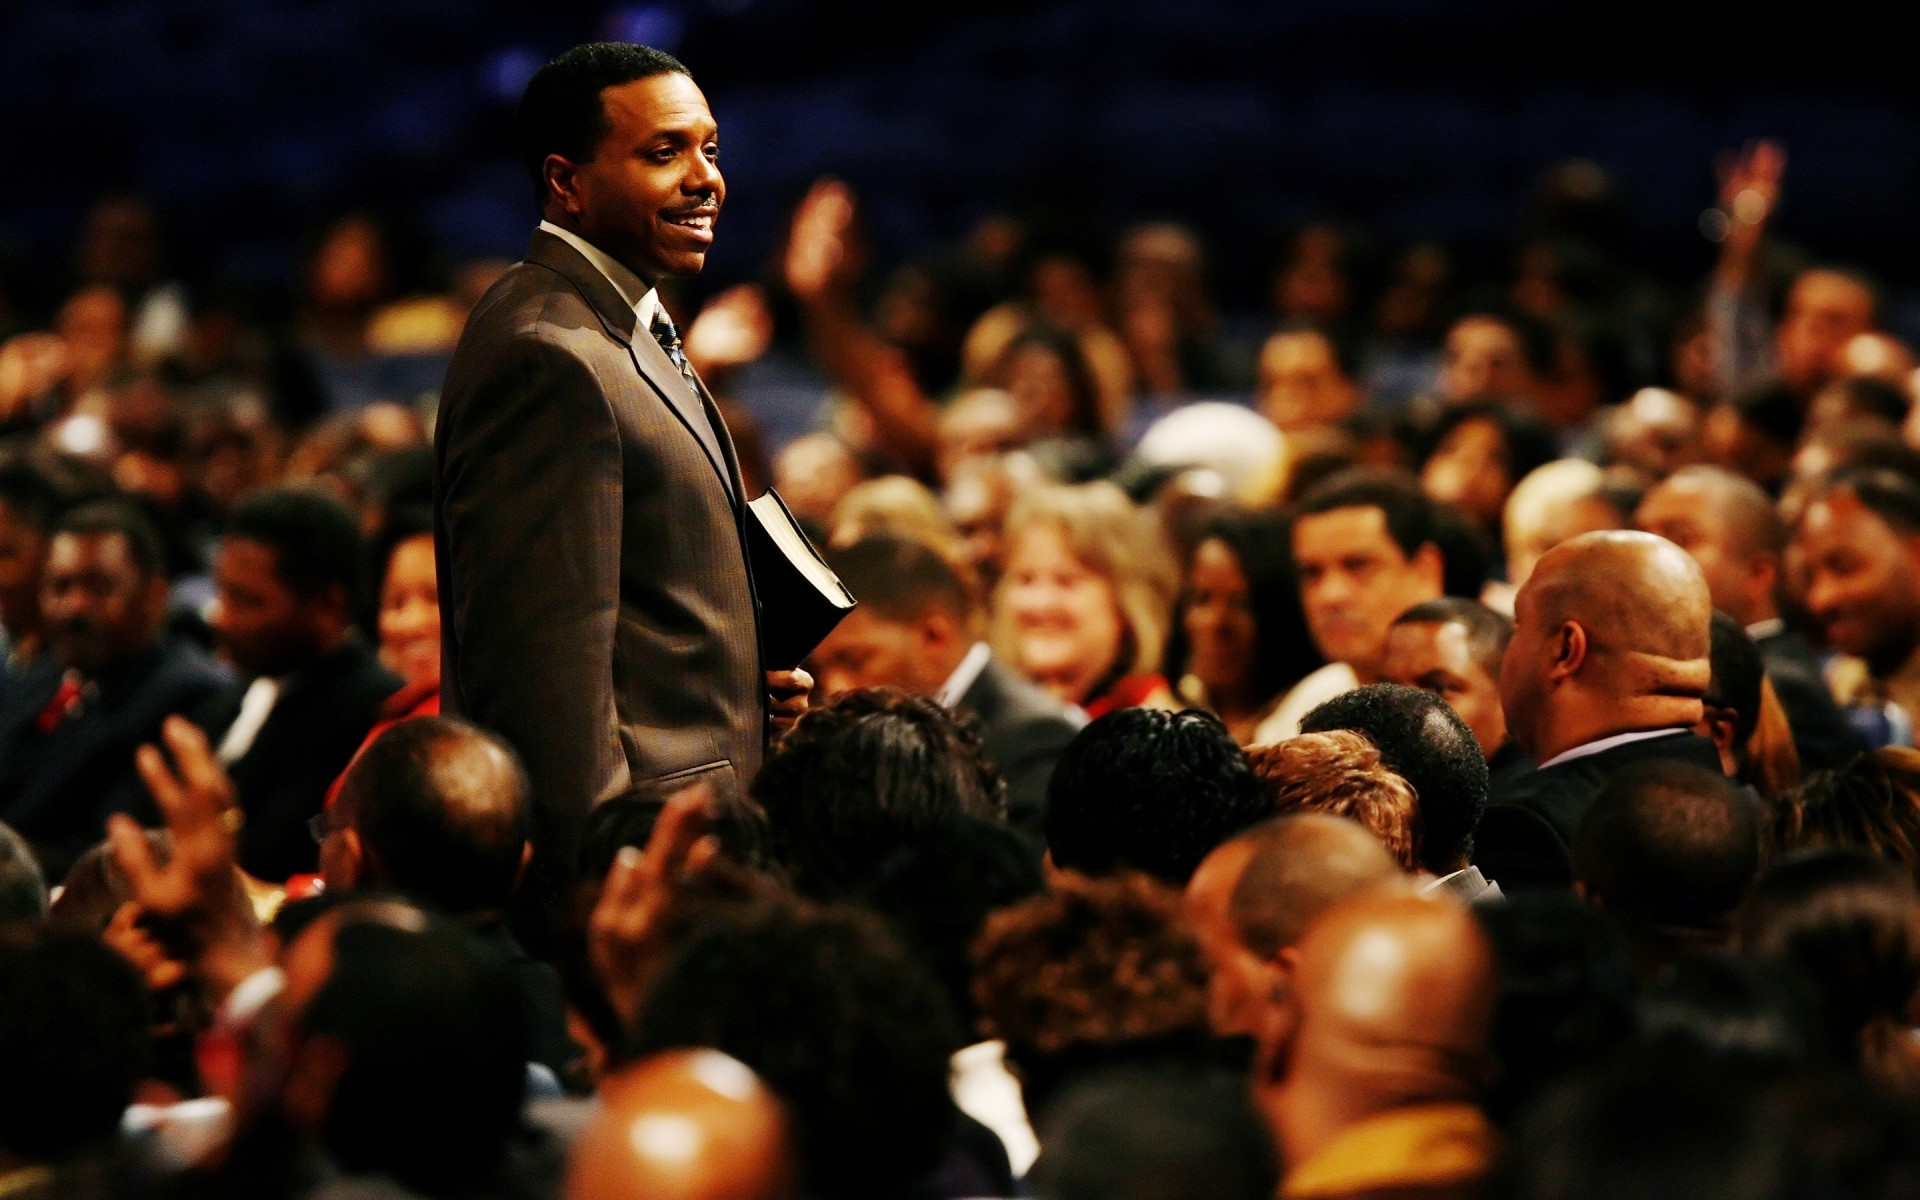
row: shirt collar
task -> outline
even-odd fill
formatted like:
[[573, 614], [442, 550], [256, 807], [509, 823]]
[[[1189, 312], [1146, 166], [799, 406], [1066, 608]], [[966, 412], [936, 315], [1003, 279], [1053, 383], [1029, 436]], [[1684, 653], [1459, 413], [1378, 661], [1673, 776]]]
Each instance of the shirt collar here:
[[950, 708], [957, 706], [978, 679], [991, 656], [988, 644], [984, 642], [976, 642], [940, 689], [935, 698], [943, 705]]
[[576, 250], [610, 281], [623, 300], [634, 309], [640, 328], [651, 332], [654, 318], [660, 307], [657, 292], [631, 270], [577, 234], [542, 219], [537, 228], [561, 239]]
[[1690, 732], [1685, 728], [1670, 727], [1661, 729], [1629, 732], [1602, 738], [1570, 749], [1538, 765], [1542, 770], [1584, 757], [1592, 756], [1623, 745]]
[[1785, 631], [1785, 624], [1784, 619], [1776, 617], [1756, 622], [1746, 627], [1746, 632], [1757, 641], [1761, 639], [1777, 635]]

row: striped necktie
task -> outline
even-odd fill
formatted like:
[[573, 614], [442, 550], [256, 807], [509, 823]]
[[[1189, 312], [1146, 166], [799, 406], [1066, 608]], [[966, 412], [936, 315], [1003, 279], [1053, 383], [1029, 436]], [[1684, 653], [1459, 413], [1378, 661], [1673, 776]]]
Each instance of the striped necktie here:
[[704, 395], [694, 372], [683, 351], [680, 335], [664, 308], [656, 307], [651, 328], [651, 332], [668, 358], [678, 370], [694, 394], [704, 400]]

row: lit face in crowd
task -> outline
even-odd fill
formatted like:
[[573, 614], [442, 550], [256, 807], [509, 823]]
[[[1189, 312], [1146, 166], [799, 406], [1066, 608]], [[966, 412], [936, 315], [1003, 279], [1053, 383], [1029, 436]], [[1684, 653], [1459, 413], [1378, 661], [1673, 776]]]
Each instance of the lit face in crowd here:
[[1181, 616], [1190, 648], [1190, 670], [1212, 696], [1240, 696], [1246, 689], [1256, 659], [1258, 630], [1252, 603], [1251, 586], [1235, 553], [1224, 540], [1216, 537], [1204, 539], [1194, 553], [1187, 580], [1186, 604]]
[[412, 685], [439, 686], [441, 659], [441, 624], [433, 537], [424, 534], [402, 540], [391, 553], [381, 591], [378, 624], [381, 662]]
[[49, 647], [59, 664], [92, 675], [152, 646], [158, 634], [167, 596], [165, 581], [142, 570], [124, 533], [57, 533], [50, 541], [42, 577], [40, 608]]
[[1508, 738], [1507, 725], [1499, 690], [1498, 667], [1491, 672], [1474, 658], [1467, 627], [1458, 622], [1424, 623], [1395, 624], [1388, 635], [1383, 670], [1384, 681], [1427, 690], [1445, 701], [1470, 729], [1489, 759]]
[[1843, 487], [1813, 502], [1802, 516], [1795, 537], [1807, 584], [1805, 605], [1835, 649], [1864, 658], [1877, 673], [1889, 673], [1907, 661], [1920, 643], [1920, 594], [1916, 594], [1915, 546], [1859, 501], [1858, 496]]
[[1410, 558], [1389, 534], [1385, 513], [1376, 506], [1342, 508], [1299, 517], [1294, 527], [1293, 552], [1310, 633], [1324, 658], [1348, 663], [1365, 683], [1378, 679], [1388, 630], [1393, 620], [1408, 608], [1441, 595], [1443, 563], [1436, 546], [1423, 544]]
[[1080, 703], [1119, 662], [1127, 631], [1113, 583], [1073, 555], [1063, 530], [1041, 522], [1025, 529], [1011, 545], [999, 600], [1007, 606], [1013, 630], [1014, 665], [1056, 696], [1070, 703]]

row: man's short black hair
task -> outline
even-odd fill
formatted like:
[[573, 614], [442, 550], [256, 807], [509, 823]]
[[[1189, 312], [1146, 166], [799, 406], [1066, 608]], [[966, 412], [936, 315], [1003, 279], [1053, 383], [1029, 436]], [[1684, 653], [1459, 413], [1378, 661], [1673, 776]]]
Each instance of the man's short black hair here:
[[60, 491], [46, 475], [29, 461], [17, 458], [0, 463], [0, 500], [15, 520], [42, 534], [49, 532], [63, 505], [63, 498]]
[[596, 42], [576, 46], [551, 59], [530, 79], [516, 112], [515, 131], [519, 153], [535, 187], [536, 204], [543, 208], [548, 197], [543, 165], [548, 156], [557, 154], [577, 164], [592, 161], [609, 127], [601, 93], [609, 88], [668, 73], [691, 74], [679, 60], [662, 51], [636, 43]]
[[49, 894], [41, 868], [24, 840], [8, 825], [0, 822], [0, 928], [18, 921], [35, 922], [47, 915]]
[[1440, 875], [1457, 869], [1472, 852], [1473, 838], [1488, 799], [1489, 776], [1484, 753], [1468, 727], [1444, 700], [1422, 689], [1383, 683], [1355, 689], [1323, 702], [1301, 719], [1301, 733], [1317, 733], [1344, 729], [1362, 735], [1379, 750], [1384, 764], [1411, 784], [1417, 794], [1421, 866]]
[[1082, 729], [1065, 748], [1050, 782], [1043, 831], [1055, 867], [1101, 876], [1128, 869], [1139, 870], [1178, 887], [1184, 885], [1208, 853], [1234, 835], [1273, 814], [1245, 756], [1217, 718], [1196, 710], [1175, 713], [1138, 707], [1107, 714]]
[[1299, 499], [1298, 516], [1316, 515], [1347, 508], [1376, 508], [1382, 511], [1388, 533], [1406, 558], [1412, 558], [1425, 544], [1440, 548], [1439, 519], [1435, 503], [1421, 491], [1416, 480], [1403, 472], [1361, 467], [1342, 470], [1316, 483]]
[[1690, 763], [1651, 761], [1632, 765], [1613, 776], [1600, 791], [1578, 825], [1570, 847], [1574, 876], [1603, 910], [1634, 927], [1724, 932], [1755, 878], [1760, 863], [1761, 826], [1756, 804], [1719, 773]]
[[365, 576], [365, 544], [356, 518], [343, 504], [319, 490], [303, 487], [280, 487], [259, 492], [242, 503], [232, 515], [224, 536], [256, 542], [275, 551], [276, 578], [299, 597], [311, 600], [337, 584], [343, 591], [351, 613], [361, 597]]
[[165, 545], [153, 522], [138, 507], [123, 501], [98, 501], [82, 505], [64, 514], [54, 524], [52, 533], [80, 536], [122, 536], [127, 544], [129, 556], [143, 577], [149, 579], [165, 575], [167, 564]]
[[1736, 717], [1734, 734], [1736, 749], [1744, 751], [1759, 723], [1765, 669], [1763, 657], [1757, 643], [1739, 622], [1724, 612], [1714, 611], [1710, 628], [1711, 679], [1703, 701], [1707, 707], [1733, 711]]
[[900, 1196], [942, 1159], [956, 1118], [948, 1087], [950, 1056], [964, 1041], [940, 989], [873, 914], [846, 907], [821, 908], [797, 900], [770, 900], [717, 913], [676, 944], [654, 977], [627, 1048], [633, 1057], [679, 1048], [716, 1048], [750, 1067], [784, 1103], [794, 1121], [805, 1194], [863, 1200]]
[[964, 813], [996, 820], [1004, 816], [1004, 784], [980, 749], [977, 721], [958, 716], [929, 698], [886, 688], [854, 690], [802, 718], [754, 780], [750, 791], [767, 813], [774, 857], [789, 870], [796, 890], [819, 899], [844, 898], [902, 838], [952, 816]]
[[430, 716], [397, 722], [365, 748], [347, 773], [338, 802], [359, 834], [364, 850], [380, 863], [385, 886], [419, 904], [456, 916], [501, 909], [515, 892], [530, 829], [527, 781], [516, 759], [503, 789], [494, 794], [476, 795], [474, 789], [500, 782], [472, 768], [471, 757], [487, 744], [512, 757], [512, 750], [493, 735], [453, 718]]
[[1920, 481], [1886, 468], [1842, 469], [1830, 476], [1821, 488], [1822, 497], [1844, 490], [1856, 497], [1862, 505], [1903, 538], [1920, 534]]
[[0, 1082], [0, 1152], [27, 1163], [59, 1164], [79, 1154], [111, 1144], [149, 1058], [149, 1010], [145, 986], [132, 965], [93, 936], [41, 927], [0, 928]]
[[1423, 624], [1442, 625], [1454, 624], [1463, 627], [1467, 638], [1469, 653], [1475, 664], [1497, 680], [1502, 659], [1515, 630], [1513, 619], [1476, 600], [1455, 596], [1447, 596], [1415, 605], [1395, 619], [1394, 626]]
[[1048, 1105], [1039, 1129], [1043, 1150], [1032, 1175], [1036, 1194], [1052, 1200], [1266, 1200], [1274, 1195], [1278, 1177], [1270, 1136], [1253, 1106], [1243, 1074], [1205, 1065], [1172, 1062], [1122, 1065], [1093, 1072], [1070, 1084]]
[[532, 1044], [528, 1017], [510, 968], [453, 923], [385, 900], [348, 905], [333, 936], [330, 973], [298, 1019], [302, 1036], [335, 1038], [346, 1049], [347, 1065], [328, 1106], [322, 1141], [332, 1160], [350, 1174], [385, 1174], [421, 1194], [446, 1194], [495, 1170], [520, 1114]]
[[931, 608], [943, 609], [964, 626], [976, 615], [979, 606], [973, 588], [959, 570], [938, 552], [917, 540], [893, 534], [872, 533], [845, 547], [829, 549], [824, 557], [865, 610], [893, 623], [915, 622]]

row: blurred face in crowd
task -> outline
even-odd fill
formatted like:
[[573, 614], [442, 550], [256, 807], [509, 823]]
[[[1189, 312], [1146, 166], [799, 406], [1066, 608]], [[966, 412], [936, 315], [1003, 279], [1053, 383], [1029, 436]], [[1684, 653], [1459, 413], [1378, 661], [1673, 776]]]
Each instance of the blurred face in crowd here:
[[381, 592], [378, 625], [381, 662], [410, 684], [439, 686], [441, 657], [441, 623], [433, 536], [419, 535], [403, 541], [392, 550]]
[[385, 246], [377, 226], [363, 218], [350, 218], [331, 228], [316, 252], [309, 269], [309, 290], [314, 305], [330, 309], [365, 309], [377, 304], [387, 295], [391, 284]]
[[1613, 461], [1633, 469], [1645, 482], [1652, 483], [1664, 479], [1681, 467], [1701, 461], [1704, 455], [1702, 424], [1698, 409], [1688, 400], [1666, 389], [1644, 388], [1618, 409], [1608, 429], [1608, 455]]
[[278, 571], [278, 551], [267, 545], [241, 537], [222, 540], [215, 562], [216, 601], [211, 621], [225, 655], [240, 669], [248, 674], [278, 676], [304, 665], [328, 649], [340, 630], [345, 599], [338, 596], [302, 597], [283, 582]]
[[159, 272], [161, 259], [159, 237], [154, 214], [145, 202], [129, 197], [102, 200], [89, 214], [77, 257], [80, 273], [89, 280], [138, 289], [152, 282]]
[[1789, 292], [1783, 316], [1776, 331], [1776, 352], [1781, 379], [1797, 391], [1810, 392], [1829, 380], [1839, 367], [1839, 355], [1849, 339], [1873, 329], [1874, 301], [1871, 291], [1858, 281], [1842, 273], [1825, 270], [1809, 270], [1798, 277]]
[[548, 214], [560, 213], [578, 233], [649, 281], [698, 273], [704, 265], [726, 189], [718, 164], [719, 150], [717, 127], [702, 92], [687, 75], [671, 72], [604, 89], [601, 98], [606, 130], [590, 161], [575, 164], [555, 155], [547, 159]]
[[1779, 575], [1779, 560], [1774, 554], [1745, 552], [1726, 511], [1717, 504], [1712, 486], [1683, 476], [1669, 480], [1648, 492], [1635, 514], [1635, 526], [1641, 530], [1661, 536], [1681, 547], [1699, 564], [1707, 580], [1714, 607], [1747, 625], [1776, 616], [1772, 593]]
[[997, 389], [981, 388], [966, 393], [954, 400], [940, 416], [938, 457], [941, 479], [951, 481], [960, 463], [974, 457], [994, 457], [1017, 448], [1025, 436], [1020, 405], [1009, 393]]
[[1251, 587], [1233, 550], [1220, 538], [1209, 538], [1201, 542], [1193, 555], [1186, 586], [1186, 603], [1182, 617], [1191, 655], [1190, 669], [1214, 698], [1263, 699], [1243, 695], [1249, 686], [1257, 649], [1258, 628], [1252, 605]]
[[1409, 607], [1442, 595], [1442, 561], [1437, 548], [1428, 543], [1409, 558], [1390, 535], [1384, 511], [1372, 506], [1335, 509], [1328, 512], [1301, 516], [1294, 526], [1293, 549], [1307, 621], [1317, 647], [1328, 660], [1348, 662], [1365, 683], [1378, 679], [1387, 633], [1392, 621]]
[[1006, 382], [1028, 436], [1037, 437], [1057, 436], [1074, 430], [1078, 405], [1071, 373], [1059, 354], [1045, 345], [1029, 343], [1016, 348], [1008, 362]]
[[29, 523], [20, 519], [10, 503], [0, 499], [0, 621], [15, 638], [36, 628], [39, 620], [38, 598], [42, 561], [46, 546], [45, 536]]
[[1011, 544], [999, 597], [1012, 621], [1016, 667], [1061, 699], [1078, 704], [1118, 664], [1127, 631], [1112, 582], [1083, 563], [1073, 553], [1062, 530], [1042, 522], [1026, 528]]
[[77, 392], [104, 383], [108, 376], [125, 358], [128, 346], [128, 310], [118, 291], [106, 286], [93, 286], [81, 290], [64, 303], [56, 316], [55, 329], [66, 346], [70, 366], [69, 385]]
[[855, 608], [812, 654], [809, 666], [828, 700], [854, 690], [877, 687], [892, 687], [922, 695], [936, 695], [970, 645], [959, 623], [944, 610], [931, 606], [915, 620], [896, 620], [864, 608]]
[[50, 541], [42, 582], [41, 609], [48, 645], [57, 662], [91, 676], [155, 645], [167, 601], [166, 580], [146, 574], [138, 565], [126, 536], [118, 533], [57, 533]]
[[1803, 564], [1806, 608], [1836, 649], [1864, 658], [1877, 673], [1887, 674], [1906, 662], [1920, 643], [1920, 593], [1916, 593], [1915, 545], [1863, 505], [1854, 493], [1841, 488], [1811, 503], [1802, 516], [1795, 534], [1795, 547]]
[[1382, 675], [1385, 682], [1423, 689], [1443, 699], [1471, 730], [1486, 756], [1491, 758], [1507, 740], [1508, 733], [1496, 670], [1491, 673], [1474, 658], [1467, 628], [1458, 622], [1397, 624], [1389, 632]]
[[1510, 476], [1505, 432], [1491, 419], [1477, 418], [1463, 421], [1448, 432], [1421, 470], [1421, 487], [1432, 499], [1456, 506], [1489, 528], [1497, 527], [1507, 497], [1515, 482]]
[[1257, 407], [1283, 431], [1338, 424], [1353, 413], [1358, 399], [1356, 388], [1342, 370], [1331, 342], [1324, 334], [1311, 330], [1279, 333], [1268, 340], [1259, 359], [1260, 389]]
[[1005, 555], [1004, 523], [1016, 495], [1015, 482], [1000, 459], [973, 457], [956, 463], [941, 501], [960, 538], [961, 551], [968, 566], [974, 570], [983, 587], [990, 589], [1001, 576]]
[[1463, 403], [1480, 400], [1504, 400], [1533, 393], [1537, 381], [1527, 362], [1521, 338], [1512, 327], [1501, 321], [1485, 316], [1464, 318], [1448, 332], [1444, 345], [1443, 367], [1439, 386], [1442, 397], [1450, 403]]

